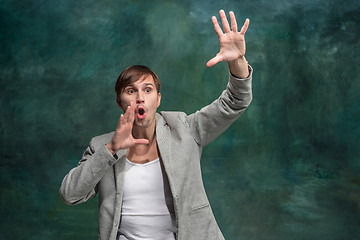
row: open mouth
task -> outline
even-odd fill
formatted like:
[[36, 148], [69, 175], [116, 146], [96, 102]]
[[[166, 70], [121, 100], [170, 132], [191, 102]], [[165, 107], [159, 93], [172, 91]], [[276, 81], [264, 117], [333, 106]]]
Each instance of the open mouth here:
[[146, 114], [146, 113], [144, 108], [140, 106], [140, 107], [137, 108], [137, 118], [140, 119], [144, 119]]

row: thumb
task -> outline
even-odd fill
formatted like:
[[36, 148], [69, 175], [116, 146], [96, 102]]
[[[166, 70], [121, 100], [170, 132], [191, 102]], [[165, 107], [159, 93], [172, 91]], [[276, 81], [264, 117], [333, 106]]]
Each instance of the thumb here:
[[149, 144], [149, 140], [147, 139], [134, 139], [134, 143], [137, 145], [142, 144], [140, 145], [144, 145]]
[[208, 61], [206, 65], [207, 67], [211, 67], [218, 63], [219, 62], [223, 61], [223, 59], [218, 53], [216, 56]]

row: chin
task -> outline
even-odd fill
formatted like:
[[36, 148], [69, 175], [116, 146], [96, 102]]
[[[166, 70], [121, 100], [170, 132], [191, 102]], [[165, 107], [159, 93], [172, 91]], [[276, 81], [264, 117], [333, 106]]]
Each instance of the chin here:
[[138, 121], [140, 120], [135, 120], [134, 125], [137, 127], [146, 128], [150, 126], [151, 126], [151, 122], [148, 122], [150, 121], [143, 119], [145, 120]]

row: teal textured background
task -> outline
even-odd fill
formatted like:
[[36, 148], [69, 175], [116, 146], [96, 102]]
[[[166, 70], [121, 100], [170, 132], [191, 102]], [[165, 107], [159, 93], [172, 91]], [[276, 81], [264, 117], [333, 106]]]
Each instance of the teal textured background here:
[[202, 166], [205, 185], [216, 217], [226, 239], [287, 240], [319, 239], [344, 240], [360, 239], [360, 2], [355, 0], [288, 0], [160, 1], [118, 0], [65, 0], [57, 1], [35, 0], [0, 0], [0, 115], [0, 149], [1, 153], [0, 172], [0, 216], [0, 238], [38, 240], [97, 239], [97, 199], [72, 207], [65, 205], [57, 194], [64, 174], [76, 165], [92, 137], [113, 130], [120, 114], [113, 89], [116, 78], [125, 67], [135, 64], [147, 65], [157, 72], [163, 84], [161, 110], [179, 110], [191, 113], [214, 100], [226, 86], [228, 72], [226, 63], [221, 63], [209, 69], [204, 64], [218, 52], [218, 41], [211, 22], [211, 16], [218, 15], [218, 10], [235, 11], [239, 25], [248, 17], [251, 21], [247, 34], [247, 59], [254, 69], [253, 93], [254, 99], [248, 110], [227, 131], [204, 150]]

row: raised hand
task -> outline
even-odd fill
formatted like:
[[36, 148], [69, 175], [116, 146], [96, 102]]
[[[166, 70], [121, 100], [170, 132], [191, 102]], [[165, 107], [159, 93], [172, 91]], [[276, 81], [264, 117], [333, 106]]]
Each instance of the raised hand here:
[[241, 59], [245, 60], [244, 56], [246, 51], [245, 38], [245, 34], [248, 28], [250, 20], [247, 18], [239, 33], [236, 20], [234, 13], [231, 11], [229, 14], [231, 22], [231, 29], [227, 19], [224, 11], [220, 9], [220, 16], [224, 32], [219, 25], [216, 17], [213, 15], [212, 20], [214, 27], [215, 31], [219, 39], [220, 45], [220, 50], [214, 58], [210, 59], [207, 63], [207, 67], [213, 66], [219, 62], [225, 61], [230, 63], [236, 61], [241, 60]]
[[129, 148], [138, 144], [149, 144], [149, 140], [145, 139], [135, 139], [132, 134], [132, 132], [135, 116], [135, 108], [134, 103], [130, 102], [130, 106], [127, 107], [125, 114], [121, 114], [114, 134], [111, 140], [106, 146], [110, 152], [114, 155], [117, 151], [121, 149], [125, 149]]

